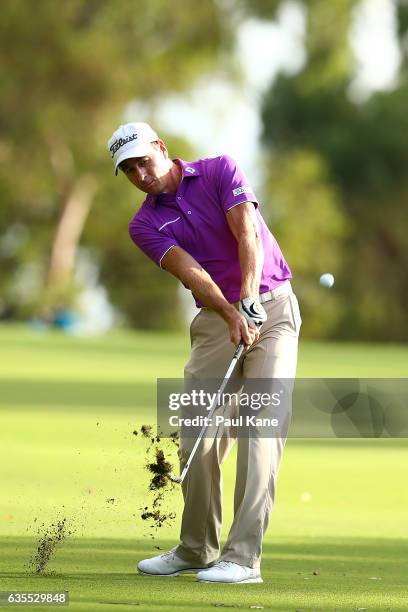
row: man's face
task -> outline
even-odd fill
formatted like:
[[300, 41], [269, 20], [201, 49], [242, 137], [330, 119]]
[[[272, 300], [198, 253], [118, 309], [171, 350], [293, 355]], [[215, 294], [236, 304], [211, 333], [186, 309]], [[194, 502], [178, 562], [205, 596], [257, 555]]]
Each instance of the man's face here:
[[150, 143], [150, 151], [144, 157], [129, 158], [120, 163], [120, 168], [132, 184], [142, 191], [149, 194], [156, 195], [165, 191], [169, 169], [169, 160], [167, 150], [163, 142], [159, 140], [155, 143]]

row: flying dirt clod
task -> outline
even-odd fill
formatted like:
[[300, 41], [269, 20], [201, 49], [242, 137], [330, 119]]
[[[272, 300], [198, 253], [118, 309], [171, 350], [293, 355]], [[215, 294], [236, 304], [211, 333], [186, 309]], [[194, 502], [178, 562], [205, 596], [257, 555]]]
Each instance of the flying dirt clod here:
[[[38, 530], [40, 537], [37, 546], [36, 552], [29, 562], [28, 566], [31, 571], [35, 573], [43, 573], [46, 567], [51, 558], [55, 553], [57, 546], [61, 545], [69, 536], [73, 535], [73, 530], [67, 528], [67, 518], [63, 518], [53, 523], [47, 528], [43, 523]], [[43, 527], [45, 532], [41, 533], [41, 532]]]
[[[148, 488], [154, 495], [150, 509], [148, 505], [141, 509], [140, 507], [142, 520], [152, 521], [152, 527], [157, 529], [165, 523], [170, 522], [175, 519], [176, 515], [174, 512], [165, 512], [162, 508], [166, 493], [175, 487], [168, 489], [167, 485], [174, 482], [174, 478], [172, 474], [173, 465], [166, 459], [164, 450], [153, 444], [161, 441], [160, 437], [152, 435], [152, 426], [148, 425], [143, 425], [140, 430], [143, 437], [150, 441], [150, 446], [146, 451], [148, 458], [145, 464], [145, 468], [151, 476]], [[178, 441], [176, 436], [172, 436], [172, 442], [177, 445]], [[154, 451], [153, 460], [151, 456]], [[150, 535], [154, 538], [153, 534]]]

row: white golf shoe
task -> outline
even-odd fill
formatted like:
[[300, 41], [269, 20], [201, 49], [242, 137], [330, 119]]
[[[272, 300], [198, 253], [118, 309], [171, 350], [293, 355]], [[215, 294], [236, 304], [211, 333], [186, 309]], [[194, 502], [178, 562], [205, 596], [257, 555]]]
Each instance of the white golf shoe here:
[[232, 583], [236, 584], [241, 583], [262, 583], [263, 581], [260, 574], [260, 568], [252, 568], [240, 565], [236, 563], [228, 561], [220, 561], [210, 568], [200, 571], [197, 575], [197, 580], [201, 582], [218, 583]]
[[195, 567], [191, 562], [185, 561], [176, 555], [175, 552], [176, 547], [161, 555], [160, 555], [140, 561], [137, 566], [138, 571], [144, 575], [171, 576], [177, 576], [183, 573], [194, 573], [209, 567], [208, 565], [202, 565], [199, 567]]

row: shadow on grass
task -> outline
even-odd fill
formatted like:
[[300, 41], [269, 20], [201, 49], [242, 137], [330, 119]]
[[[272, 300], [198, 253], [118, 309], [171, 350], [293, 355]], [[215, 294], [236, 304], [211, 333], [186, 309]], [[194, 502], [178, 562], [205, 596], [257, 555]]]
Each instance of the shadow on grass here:
[[[0, 576], [3, 590], [69, 590], [73, 601], [91, 604], [136, 601], [151, 608], [166, 607], [235, 605], [241, 607], [257, 605], [278, 610], [310, 610], [353, 609], [350, 604], [380, 610], [406, 610], [408, 540], [376, 538], [303, 538], [279, 538], [265, 544], [262, 565], [263, 584], [255, 585], [213, 585], [198, 583], [193, 575], [184, 575], [174, 579], [138, 575], [135, 571], [137, 560], [157, 555], [173, 547], [175, 541], [160, 541], [109, 539], [73, 539], [60, 548], [50, 563], [48, 573], [31, 575], [25, 565], [35, 549], [35, 539], [20, 537], [0, 538], [1, 555], [0, 564]], [[163, 551], [156, 550], [159, 544]]]
[[142, 351], [145, 357], [155, 359], [159, 352], [161, 356], [174, 359], [175, 356], [183, 358], [189, 349], [189, 338], [187, 332], [163, 332], [129, 329], [121, 331], [113, 331], [106, 334], [95, 336], [71, 336], [55, 329], [49, 330], [44, 333], [33, 332], [29, 327], [22, 325], [6, 325], [3, 322], [0, 326], [1, 347], [5, 350], [18, 348], [47, 354], [51, 351], [60, 351], [66, 356], [86, 353], [90, 357], [101, 357], [107, 354], [134, 358], [136, 351]]
[[20, 405], [33, 407], [33, 411], [39, 407], [43, 408], [50, 407], [56, 411], [69, 407], [71, 411], [77, 408], [81, 410], [86, 406], [88, 412], [108, 408], [118, 410], [133, 411], [137, 408], [156, 405], [156, 387], [154, 383], [147, 384], [119, 382], [121, 383], [97, 381], [99, 382], [78, 382], [74, 384], [70, 381], [62, 380], [43, 381], [23, 380], [18, 381], [1, 379], [1, 405], [0, 410], [6, 410], [11, 407], [16, 408]]

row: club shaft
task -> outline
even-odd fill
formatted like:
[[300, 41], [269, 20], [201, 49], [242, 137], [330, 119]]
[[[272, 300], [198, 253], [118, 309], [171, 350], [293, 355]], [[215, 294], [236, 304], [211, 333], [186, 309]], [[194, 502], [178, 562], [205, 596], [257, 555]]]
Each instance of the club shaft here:
[[222, 384], [218, 390], [212, 406], [207, 417], [207, 423], [203, 425], [196, 441], [193, 447], [187, 462], [186, 463], [180, 476], [179, 482], [182, 483], [190, 466], [192, 460], [208, 426], [207, 424], [212, 417], [218, 405], [218, 399], [222, 394], [231, 375], [244, 349], [244, 341], [241, 340], [235, 351], [230, 365], [224, 377]]

